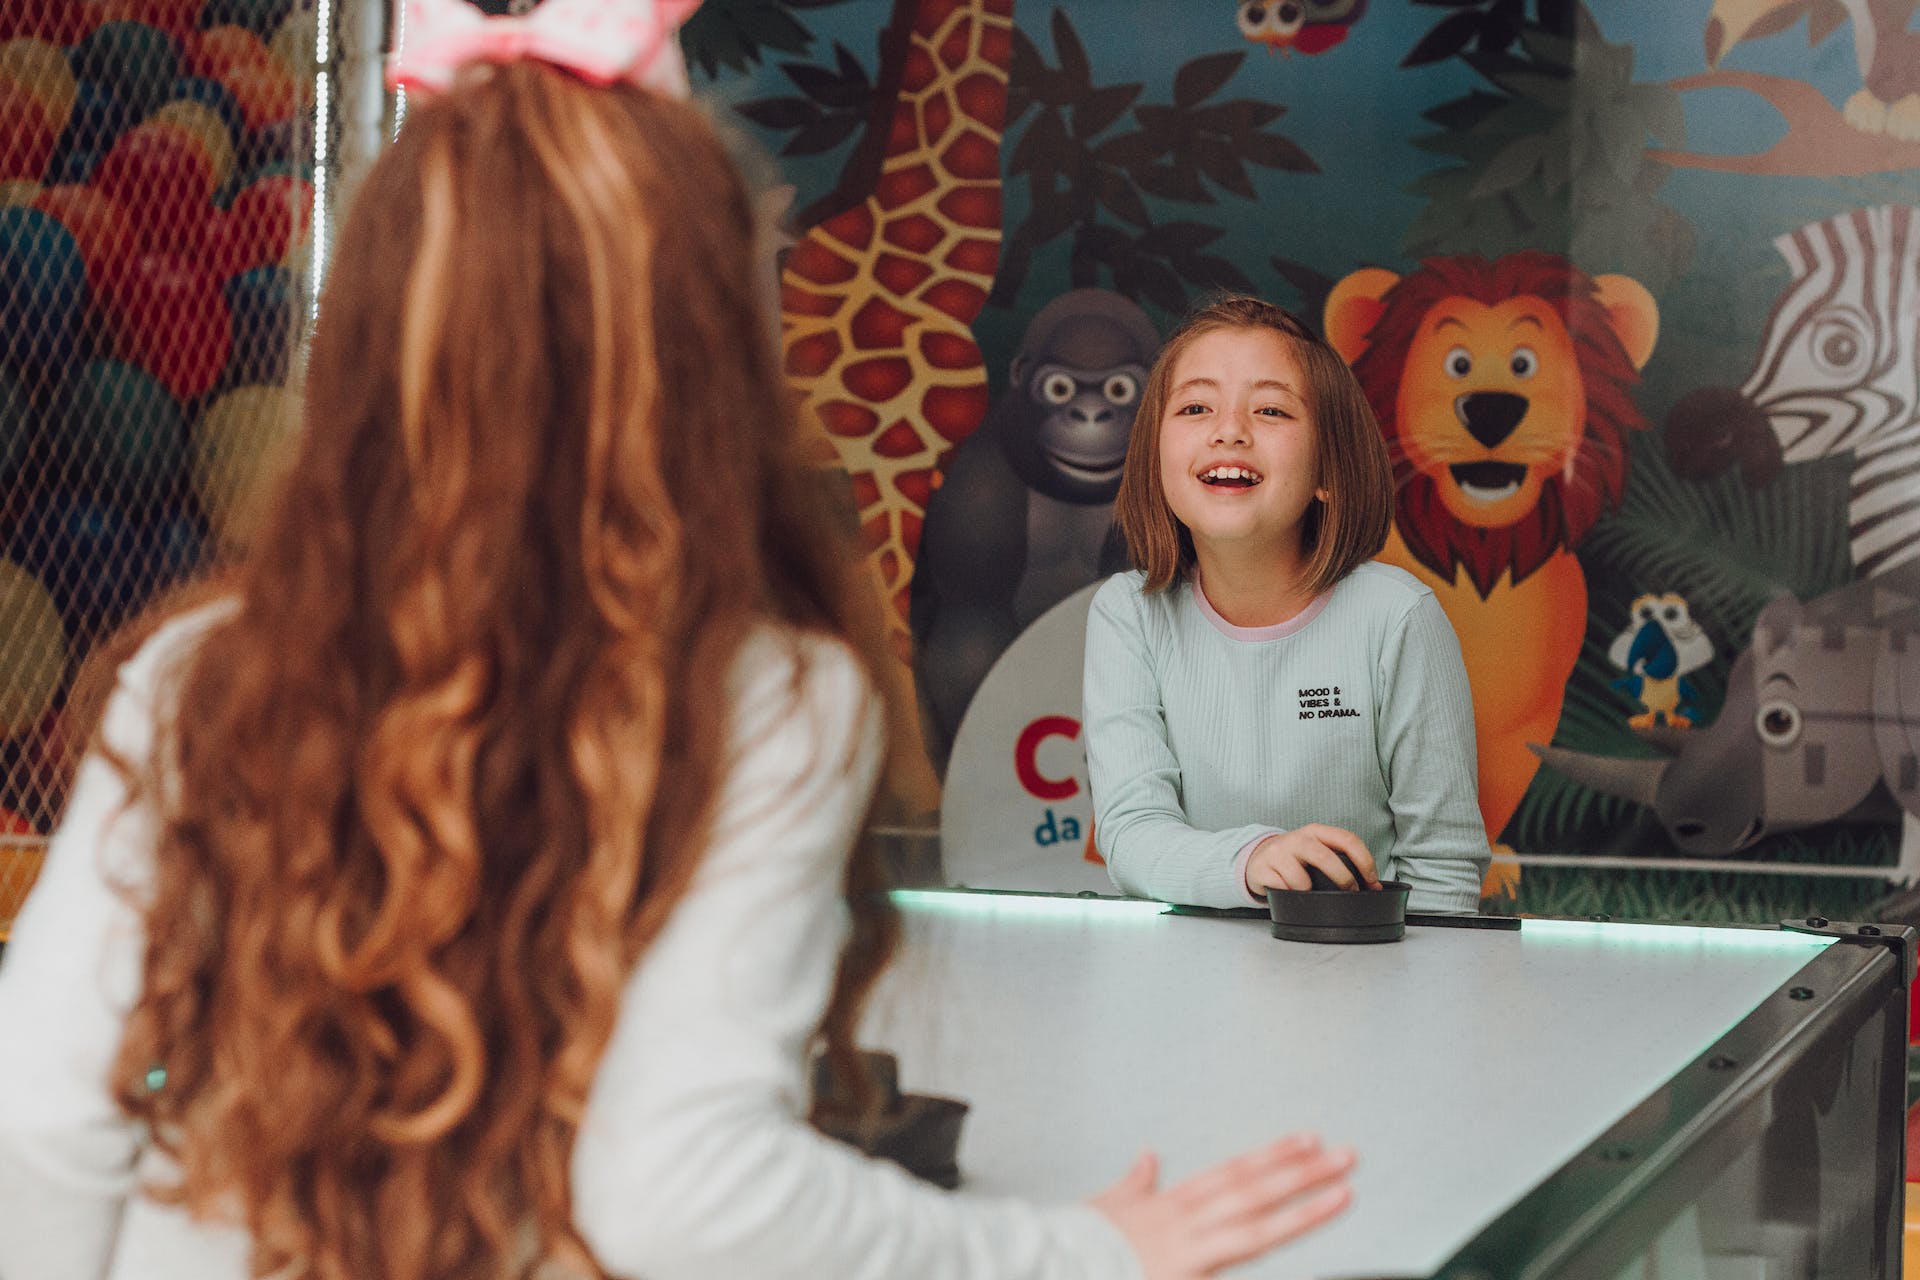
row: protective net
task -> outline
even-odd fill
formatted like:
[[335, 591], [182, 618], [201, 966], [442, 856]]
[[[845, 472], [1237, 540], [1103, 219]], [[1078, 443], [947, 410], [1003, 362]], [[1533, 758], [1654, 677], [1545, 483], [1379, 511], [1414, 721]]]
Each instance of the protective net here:
[[0, 937], [39, 866], [41, 839], [60, 813], [73, 754], [86, 734], [88, 661], [108, 636], [166, 592], [245, 544], [258, 498], [294, 428], [298, 401], [286, 387], [311, 307], [316, 15], [309, 0], [0, 0], [0, 539]]

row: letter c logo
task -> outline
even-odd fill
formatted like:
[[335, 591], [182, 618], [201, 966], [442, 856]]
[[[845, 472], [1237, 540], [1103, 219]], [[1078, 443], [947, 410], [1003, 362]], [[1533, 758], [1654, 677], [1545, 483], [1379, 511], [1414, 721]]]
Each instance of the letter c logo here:
[[1076, 795], [1080, 784], [1072, 777], [1050, 778], [1040, 773], [1037, 764], [1037, 753], [1041, 742], [1050, 737], [1077, 738], [1081, 730], [1081, 722], [1066, 716], [1044, 716], [1033, 721], [1022, 731], [1016, 743], [1014, 764], [1017, 776], [1024, 789], [1042, 801], [1061, 801]]

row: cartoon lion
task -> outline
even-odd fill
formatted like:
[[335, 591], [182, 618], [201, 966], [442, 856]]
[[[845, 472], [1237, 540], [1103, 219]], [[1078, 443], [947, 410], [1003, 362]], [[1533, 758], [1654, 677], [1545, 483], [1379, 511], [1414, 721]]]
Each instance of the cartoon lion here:
[[[1396, 488], [1395, 523], [1381, 559], [1411, 571], [1434, 590], [1459, 635], [1471, 683], [1478, 744], [1480, 806], [1490, 841], [1496, 844], [1539, 764], [1525, 743], [1551, 741], [1587, 625], [1585, 576], [1571, 550], [1622, 496], [1629, 463], [1627, 434], [1647, 425], [1629, 395], [1658, 337], [1658, 307], [1646, 288], [1623, 275], [1588, 276], [1556, 255], [1527, 250], [1489, 262], [1475, 254], [1431, 259], [1408, 277], [1372, 267], [1351, 273], [1334, 288], [1326, 307], [1327, 338], [1354, 367], [1388, 442]], [[1497, 861], [1484, 888], [1489, 895], [1511, 894], [1519, 880], [1515, 865]]]

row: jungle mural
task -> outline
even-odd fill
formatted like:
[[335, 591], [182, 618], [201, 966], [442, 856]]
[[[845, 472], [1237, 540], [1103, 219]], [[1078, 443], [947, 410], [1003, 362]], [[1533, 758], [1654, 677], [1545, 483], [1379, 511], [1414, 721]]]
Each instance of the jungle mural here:
[[[925, 0], [707, 0], [683, 35], [697, 90], [766, 152], [794, 195], [781, 281], [786, 365], [818, 420], [817, 459], [847, 477], [876, 584], [891, 604], [903, 688], [915, 689], [926, 762], [892, 781], [898, 813], [930, 819], [943, 801], [992, 804], [996, 786], [946, 775], [949, 759], [1002, 759], [1009, 805], [1028, 804], [1036, 858], [1097, 862], [1077, 753], [1077, 668], [1013, 641], [1114, 568], [1109, 483], [1157, 337], [1210, 290], [1252, 290], [1309, 318], [1354, 365], [1388, 436], [1399, 491], [1387, 557], [1435, 587], [1464, 642], [1480, 736], [1481, 810], [1501, 858], [1486, 890], [1519, 909], [1717, 916], [1862, 909], [1920, 868], [1920, 847], [1901, 838], [1916, 786], [1904, 683], [1920, 576], [1920, 38], [1914, 0], [1693, 0], [1658, 6], [1562, 0], [1246, 0], [1205, 5]], [[996, 688], [1062, 689], [1063, 705], [980, 708]], [[1003, 749], [955, 748], [975, 720], [1025, 728]], [[1419, 335], [1436, 310], [1458, 321], [1445, 351]], [[1504, 321], [1525, 311], [1534, 339], [1511, 342]], [[1691, 778], [1739, 779], [1703, 802]], [[1013, 679], [1014, 660], [1061, 665]]]

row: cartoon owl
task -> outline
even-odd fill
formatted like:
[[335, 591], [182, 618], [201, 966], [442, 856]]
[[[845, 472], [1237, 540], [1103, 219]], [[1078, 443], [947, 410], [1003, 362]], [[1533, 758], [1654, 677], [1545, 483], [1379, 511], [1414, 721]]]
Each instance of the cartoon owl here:
[[1238, 6], [1237, 25], [1245, 39], [1279, 50], [1309, 54], [1323, 53], [1345, 39], [1350, 29], [1365, 13], [1368, 0], [1241, 0]]

